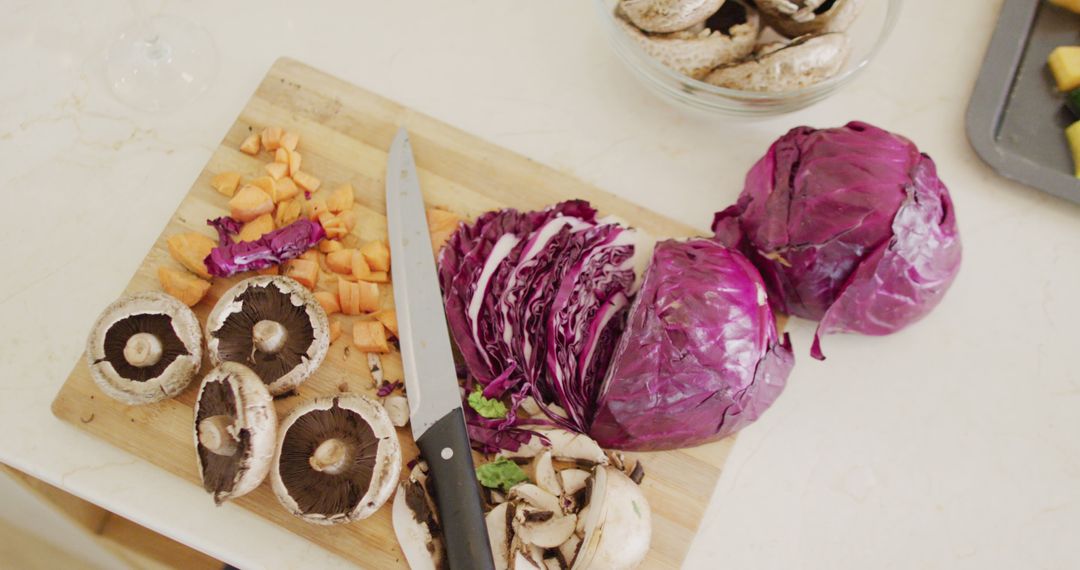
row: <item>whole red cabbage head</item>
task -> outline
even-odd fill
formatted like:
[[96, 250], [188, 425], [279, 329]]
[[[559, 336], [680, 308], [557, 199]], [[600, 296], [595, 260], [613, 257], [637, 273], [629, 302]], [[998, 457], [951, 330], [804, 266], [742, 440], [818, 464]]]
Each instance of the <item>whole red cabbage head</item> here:
[[740, 253], [708, 238], [658, 242], [636, 298], [630, 308], [626, 326], [598, 395], [597, 410], [588, 433], [603, 447], [633, 450], [664, 450], [698, 445], [728, 436], [757, 419], [780, 395], [795, 361], [787, 337], [779, 338], [774, 317], [761, 276], [755, 267]]
[[954, 209], [947, 189], [937, 175], [934, 162], [908, 139], [862, 122], [851, 122], [843, 127], [827, 129], [796, 127], [776, 141], [747, 174], [744, 189], [736, 204], [716, 214], [712, 228], [720, 242], [741, 249], [760, 270], [776, 310], [819, 322], [811, 354], [821, 360], [820, 336], [841, 331], [885, 336], [922, 318], [939, 303], [959, 271], [962, 250]]

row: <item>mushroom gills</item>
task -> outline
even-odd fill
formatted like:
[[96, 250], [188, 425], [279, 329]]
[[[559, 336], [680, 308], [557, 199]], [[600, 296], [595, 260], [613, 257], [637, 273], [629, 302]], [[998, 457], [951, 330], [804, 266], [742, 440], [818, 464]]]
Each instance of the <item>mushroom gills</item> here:
[[159, 376], [180, 356], [189, 354], [183, 343], [177, 335], [172, 325], [172, 320], [167, 314], [141, 313], [126, 317], [111, 325], [106, 332], [104, 342], [105, 359], [121, 377], [134, 381], [143, 382]]
[[[232, 492], [238, 476], [244, 468], [242, 458], [250, 443], [250, 435], [245, 429], [233, 434], [232, 425], [237, 405], [233, 391], [226, 381], [209, 381], [203, 387], [196, 421], [200, 445], [197, 450], [203, 470], [203, 489], [215, 496], [215, 501], [219, 502]], [[214, 451], [202, 441], [204, 437], [211, 439], [216, 436], [210, 434], [208, 430], [223, 430], [229, 435]], [[223, 453], [230, 448], [232, 453]]]

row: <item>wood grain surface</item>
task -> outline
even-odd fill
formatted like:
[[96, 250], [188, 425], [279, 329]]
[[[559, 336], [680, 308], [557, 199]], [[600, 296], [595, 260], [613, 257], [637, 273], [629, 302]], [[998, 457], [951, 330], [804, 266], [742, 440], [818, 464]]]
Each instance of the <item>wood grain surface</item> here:
[[[265, 151], [255, 158], [237, 150], [245, 136], [266, 126], [280, 126], [300, 134], [304, 170], [322, 179], [322, 194], [346, 182], [356, 190], [357, 240], [385, 239], [383, 186], [388, 148], [399, 126], [408, 127], [427, 204], [472, 218], [487, 210], [505, 207], [534, 210], [568, 198], [590, 200], [603, 214], [614, 214], [656, 236], [689, 236], [691, 229], [525, 158], [293, 60], [281, 59], [273, 65], [145, 258], [124, 292], [160, 289], [156, 275], [158, 266], [180, 267], [169, 256], [164, 242], [169, 236], [190, 230], [214, 236], [205, 220], [227, 214], [227, 198], [210, 188], [210, 178], [218, 172], [239, 171], [249, 178], [263, 174], [262, 165], [272, 160]], [[193, 405], [199, 382], [195, 381], [178, 398], [153, 405], [130, 407], [108, 398], [94, 386], [84, 360], [78, 362], [54, 401], [53, 412], [59, 418], [200, 486], [192, 435]], [[728, 440], [688, 450], [639, 454], [647, 473], [642, 485], [654, 515], [653, 541], [645, 568], [677, 568], [686, 556], [733, 441]], [[236, 501], [239, 505], [361, 566], [374, 569], [407, 567], [392, 530], [389, 503], [369, 519], [338, 527], [313, 526], [292, 516], [275, 500], [268, 482]], [[347, 326], [316, 374], [300, 387], [298, 394], [276, 400], [282, 418], [303, 399], [335, 393], [342, 389], [372, 394], [375, 387], [364, 355], [352, 347]], [[206, 298], [193, 308], [203, 320], [221, 294], [240, 278], [216, 280]], [[406, 461], [417, 454], [407, 429], [399, 431]], [[401, 376], [400, 362], [391, 355], [383, 362], [388, 379]], [[393, 306], [389, 286], [385, 286], [381, 299], [385, 306]]]

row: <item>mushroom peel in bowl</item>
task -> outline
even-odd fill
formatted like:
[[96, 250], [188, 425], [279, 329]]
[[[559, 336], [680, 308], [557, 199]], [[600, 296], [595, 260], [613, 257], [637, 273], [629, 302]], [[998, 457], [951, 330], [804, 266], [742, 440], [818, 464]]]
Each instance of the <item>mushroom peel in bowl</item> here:
[[646, 32], [659, 33], [666, 33], [685, 30], [701, 23], [721, 8], [725, 0], [622, 0], [620, 4], [621, 9], [635, 26]]
[[272, 487], [281, 504], [290, 512], [308, 522], [325, 525], [345, 523], [366, 518], [376, 512], [390, 497], [398, 480], [401, 467], [401, 451], [396, 431], [383, 407], [375, 400], [363, 395], [347, 393], [313, 400], [299, 405], [281, 424], [271, 474]]
[[705, 78], [706, 82], [721, 87], [758, 92], [782, 92], [809, 87], [835, 75], [845, 63], [850, 50], [846, 35], [837, 33], [803, 36], [786, 43], [778, 42], [759, 46], [754, 54], [743, 60], [718, 67]]
[[289, 392], [309, 377], [323, 361], [329, 345], [329, 325], [326, 313], [312, 293], [297, 281], [281, 276], [261, 276], [242, 281], [227, 291], [211, 311], [206, 324], [207, 345], [211, 362], [215, 365], [225, 361], [239, 362], [251, 368], [262, 380], [274, 396]]
[[186, 388], [200, 368], [202, 359], [202, 336], [198, 321], [191, 309], [172, 296], [158, 292], [143, 292], [122, 297], [111, 304], [103, 311], [95, 323], [87, 340], [86, 356], [91, 376], [99, 388], [110, 397], [131, 405], [148, 404], [174, 397]]
[[801, 0], [797, 3], [787, 0], [755, 0], [767, 25], [786, 37], [793, 38], [807, 34], [813, 34], [845, 31], [851, 26], [862, 8], [863, 0]]
[[727, 0], [719, 10], [697, 26], [688, 29], [666, 34], [650, 34], [637, 28], [620, 9], [616, 13], [616, 22], [627, 35], [635, 39], [645, 52], [669, 68], [696, 79], [701, 79], [719, 65], [741, 59], [753, 51], [760, 29], [760, 19], [756, 11], [737, 0]]
[[225, 362], [209, 372], [201, 384], [194, 410], [195, 416], [194, 427], [196, 454], [204, 489], [213, 495], [216, 504], [242, 496], [255, 489], [265, 478], [269, 471], [275, 448], [277, 417], [272, 398], [266, 387], [255, 373], [245, 366], [234, 362]]

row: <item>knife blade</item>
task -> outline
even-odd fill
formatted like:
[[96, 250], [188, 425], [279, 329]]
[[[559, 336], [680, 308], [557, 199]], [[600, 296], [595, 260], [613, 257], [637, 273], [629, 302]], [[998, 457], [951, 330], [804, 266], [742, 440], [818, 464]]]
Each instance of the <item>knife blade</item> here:
[[494, 569], [461, 400], [461, 394], [456, 374], [423, 199], [407, 130], [400, 128], [390, 149], [386, 179], [386, 205], [393, 289], [412, 434], [428, 466], [443, 534], [448, 563], [451, 569]]

